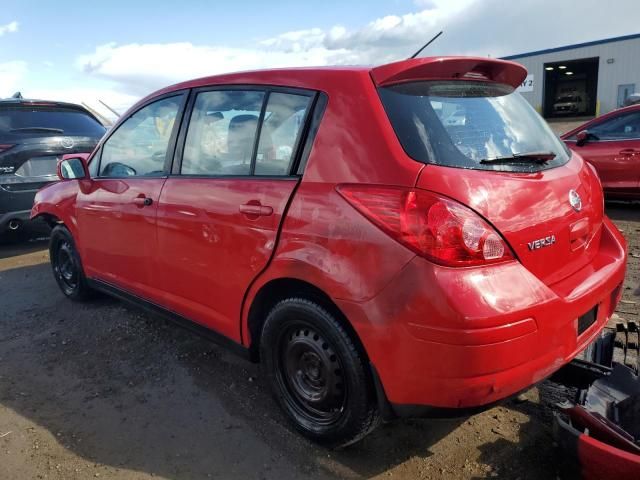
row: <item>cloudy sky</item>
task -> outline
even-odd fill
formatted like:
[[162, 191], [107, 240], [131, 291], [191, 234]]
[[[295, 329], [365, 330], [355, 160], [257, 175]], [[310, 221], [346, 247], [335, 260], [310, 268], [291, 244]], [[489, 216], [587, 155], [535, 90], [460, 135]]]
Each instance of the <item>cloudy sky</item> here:
[[191, 78], [223, 72], [270, 67], [339, 64], [379, 64], [404, 58], [410, 55], [439, 30], [446, 32], [425, 54], [490, 55], [495, 57], [640, 32], [637, 0], [389, 0], [240, 1], [228, 0], [183, 0], [179, 2], [158, 0], [108, 0], [99, 2], [82, 0], [3, 0], [0, 12], [0, 98], [19, 90], [28, 97], [88, 102], [96, 108], [98, 98], [121, 110], [149, 92], [168, 84]]

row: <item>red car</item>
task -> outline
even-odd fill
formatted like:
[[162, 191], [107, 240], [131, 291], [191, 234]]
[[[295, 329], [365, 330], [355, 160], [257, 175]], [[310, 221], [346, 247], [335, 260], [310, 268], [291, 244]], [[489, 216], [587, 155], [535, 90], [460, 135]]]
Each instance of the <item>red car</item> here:
[[519, 64], [492, 59], [447, 57], [414, 59], [372, 68], [325, 68], [272, 70], [214, 76], [170, 86], [140, 101], [113, 127], [90, 156], [69, 158], [60, 163], [60, 182], [39, 191], [31, 214], [53, 224], [50, 252], [54, 275], [65, 295], [79, 301], [96, 289], [127, 299], [181, 321], [188, 320], [262, 363], [276, 399], [298, 430], [325, 445], [343, 445], [358, 441], [384, 417], [455, 415], [495, 403], [545, 378], [573, 358], [596, 337], [617, 305], [625, 272], [625, 240], [603, 212], [602, 190], [594, 169], [566, 148], [516, 90], [527, 74]]
[[616, 110], [588, 122], [565, 134], [561, 137], [569, 147], [594, 166], [599, 174], [605, 194], [609, 198], [632, 199], [640, 199], [640, 104]]

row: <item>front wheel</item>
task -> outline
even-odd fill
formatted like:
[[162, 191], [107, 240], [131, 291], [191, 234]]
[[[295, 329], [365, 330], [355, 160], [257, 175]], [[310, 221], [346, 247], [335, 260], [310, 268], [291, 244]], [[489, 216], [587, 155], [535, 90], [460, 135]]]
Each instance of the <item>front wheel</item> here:
[[93, 292], [88, 285], [83, 270], [79, 255], [72, 236], [65, 226], [59, 225], [52, 230], [50, 240], [50, 261], [55, 279], [63, 293], [69, 298], [73, 300], [80, 301], [85, 300], [91, 297]]
[[333, 447], [345, 446], [357, 442], [376, 427], [379, 421], [368, 364], [350, 336], [334, 316], [315, 303], [301, 298], [290, 298], [277, 303], [266, 319], [261, 339], [261, 358], [274, 396], [297, 430], [314, 441]]

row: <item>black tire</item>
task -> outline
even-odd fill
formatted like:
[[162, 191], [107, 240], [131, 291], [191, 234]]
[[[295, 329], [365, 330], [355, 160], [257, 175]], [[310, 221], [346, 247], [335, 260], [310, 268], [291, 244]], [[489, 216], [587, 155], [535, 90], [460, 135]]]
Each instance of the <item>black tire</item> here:
[[333, 448], [346, 446], [360, 440], [375, 428], [380, 422], [368, 363], [348, 333], [332, 314], [314, 302], [301, 298], [290, 298], [281, 301], [271, 310], [265, 322], [261, 336], [260, 353], [267, 380], [277, 401], [297, 430], [314, 441]]
[[49, 249], [51, 266], [53, 271], [54, 277], [64, 295], [75, 301], [83, 301], [92, 297], [94, 292], [88, 285], [82, 266], [72, 235], [64, 225], [57, 225], [51, 232]]

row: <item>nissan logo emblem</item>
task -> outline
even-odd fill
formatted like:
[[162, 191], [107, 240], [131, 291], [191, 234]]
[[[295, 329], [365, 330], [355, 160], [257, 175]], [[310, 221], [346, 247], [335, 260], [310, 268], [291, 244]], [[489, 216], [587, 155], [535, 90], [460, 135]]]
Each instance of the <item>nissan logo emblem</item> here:
[[572, 207], [576, 212], [580, 212], [582, 208], [582, 201], [580, 195], [574, 190], [570, 190], [569, 195], [569, 202]]

